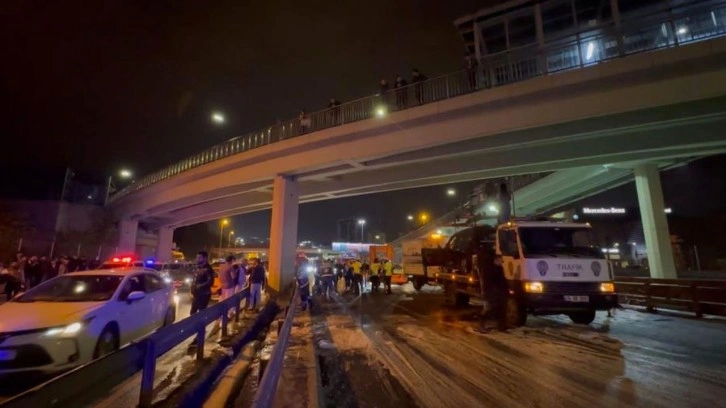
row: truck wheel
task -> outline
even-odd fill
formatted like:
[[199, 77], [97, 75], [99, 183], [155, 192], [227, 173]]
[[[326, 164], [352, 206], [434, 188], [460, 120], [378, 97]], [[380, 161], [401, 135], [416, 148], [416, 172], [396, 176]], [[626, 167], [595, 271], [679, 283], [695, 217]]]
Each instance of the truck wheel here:
[[512, 297], [508, 297], [506, 304], [506, 321], [508, 327], [518, 327], [526, 325], [527, 315], [527, 311], [516, 298]]
[[454, 306], [456, 302], [456, 291], [454, 285], [448, 282], [444, 284], [444, 302], [446, 306]]
[[413, 286], [416, 291], [420, 291], [424, 285], [425, 283], [424, 279], [416, 278], [413, 281]]
[[572, 321], [577, 324], [589, 325], [595, 318], [596, 314], [596, 310], [587, 310], [589, 311], [573, 312], [568, 315]]
[[470, 296], [466, 294], [460, 293], [456, 293], [455, 298], [455, 306], [458, 307], [464, 307], [468, 306], [470, 298]]

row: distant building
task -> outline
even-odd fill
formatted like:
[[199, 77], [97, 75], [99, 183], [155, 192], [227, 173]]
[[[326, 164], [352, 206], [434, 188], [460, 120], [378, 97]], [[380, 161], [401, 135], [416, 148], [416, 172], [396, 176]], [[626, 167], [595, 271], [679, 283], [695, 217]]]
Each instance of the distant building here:
[[[464, 42], [465, 52], [483, 62], [480, 66], [484, 71], [481, 78], [486, 86], [494, 86], [519, 80], [545, 72], [554, 72], [590, 64], [616, 57], [623, 53], [625, 47], [612, 32], [621, 22], [638, 14], [642, 24], [644, 13], [653, 13], [651, 18], [660, 19], [677, 8], [670, 3], [659, 0], [634, 0], [630, 1], [588, 0], [514, 0], [479, 10], [472, 14], [456, 19], [454, 23]], [[655, 30], [646, 41], [664, 42], [673, 41], [674, 35], [672, 27], [663, 26], [660, 30]]]
[[353, 218], [339, 219], [336, 224], [337, 226], [337, 230], [336, 241], [343, 242], [361, 242], [361, 234], [357, 219]]

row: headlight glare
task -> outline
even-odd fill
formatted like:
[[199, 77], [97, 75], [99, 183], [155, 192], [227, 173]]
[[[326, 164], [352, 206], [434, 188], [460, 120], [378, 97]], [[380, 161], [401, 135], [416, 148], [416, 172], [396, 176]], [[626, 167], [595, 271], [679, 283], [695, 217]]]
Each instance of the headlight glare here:
[[540, 282], [525, 282], [524, 287], [525, 292], [530, 293], [542, 293], [544, 290], [544, 285]]
[[607, 293], [611, 293], [615, 292], [615, 286], [613, 282], [605, 282], [600, 284], [600, 291], [603, 292]]
[[79, 322], [75, 322], [67, 326], [57, 327], [49, 329], [45, 332], [45, 336], [69, 335], [75, 334], [79, 332], [83, 327], [83, 323]]

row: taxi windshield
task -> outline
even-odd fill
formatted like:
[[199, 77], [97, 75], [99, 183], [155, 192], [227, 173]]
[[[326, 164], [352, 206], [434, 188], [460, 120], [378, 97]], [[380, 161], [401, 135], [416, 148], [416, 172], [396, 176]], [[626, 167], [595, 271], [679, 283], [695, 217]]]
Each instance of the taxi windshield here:
[[103, 275], [68, 275], [55, 278], [43, 283], [21, 295], [13, 301], [22, 303], [37, 302], [97, 302], [109, 300], [113, 295], [123, 279], [123, 276]]

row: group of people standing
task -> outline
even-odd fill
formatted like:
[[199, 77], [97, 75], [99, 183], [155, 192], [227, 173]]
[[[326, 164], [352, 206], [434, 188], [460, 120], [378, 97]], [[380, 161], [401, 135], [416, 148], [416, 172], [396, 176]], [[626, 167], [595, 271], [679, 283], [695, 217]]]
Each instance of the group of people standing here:
[[377, 258], [370, 264], [354, 258], [346, 261], [339, 259], [335, 261], [331, 259], [325, 259], [319, 264], [308, 262], [301, 263], [298, 268], [297, 281], [304, 307], [310, 302], [312, 295], [319, 294], [330, 300], [331, 295], [336, 292], [340, 294], [350, 292], [357, 296], [364, 292], [370, 281], [372, 290], [376, 292], [382, 280], [384, 282], [386, 294], [391, 294], [391, 281], [393, 273], [393, 265], [390, 259]]
[[96, 260], [90, 261], [75, 256], [69, 257], [64, 255], [58, 258], [54, 258], [50, 259], [44, 256], [26, 255], [24, 251], [18, 251], [15, 256], [15, 260], [6, 265], [0, 262], [0, 284], [4, 284], [4, 292], [8, 301], [16, 295], [24, 290], [28, 290], [46, 281], [58, 276], [73, 272], [93, 269], [101, 263]]
[[[220, 302], [244, 290], [249, 288], [249, 292], [245, 297], [245, 307], [249, 310], [255, 310], [261, 302], [261, 293], [266, 280], [266, 272], [258, 258], [243, 259], [238, 263], [235, 256], [231, 255], [226, 258], [226, 263], [220, 267], [219, 276], [221, 288]], [[191, 288], [192, 302], [191, 315], [207, 307], [212, 295], [212, 288], [214, 281], [215, 273], [208, 260], [208, 255], [206, 251], [200, 251], [197, 255], [197, 266]]]

